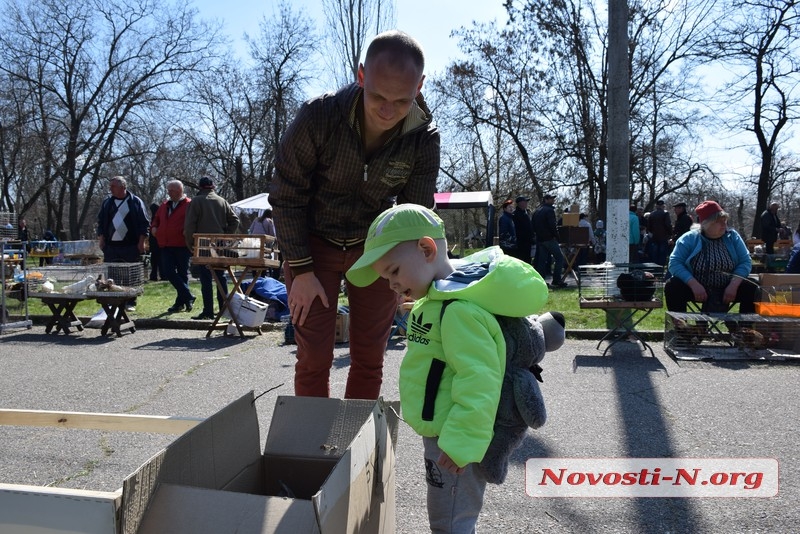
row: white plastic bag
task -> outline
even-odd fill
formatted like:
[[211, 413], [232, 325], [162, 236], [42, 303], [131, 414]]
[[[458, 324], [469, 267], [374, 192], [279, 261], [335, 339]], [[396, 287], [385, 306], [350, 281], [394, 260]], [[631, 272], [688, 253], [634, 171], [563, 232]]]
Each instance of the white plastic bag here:
[[107, 315], [104, 309], [102, 309], [96, 313], [83, 327], [90, 328], [101, 328], [104, 324], [107, 318]]

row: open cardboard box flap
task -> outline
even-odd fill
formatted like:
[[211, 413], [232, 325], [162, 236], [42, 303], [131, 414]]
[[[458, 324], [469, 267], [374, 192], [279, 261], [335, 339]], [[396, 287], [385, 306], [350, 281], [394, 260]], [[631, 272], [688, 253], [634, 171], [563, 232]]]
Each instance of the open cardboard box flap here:
[[278, 397], [263, 455], [260, 451], [260, 440], [253, 392], [249, 392], [183, 435], [126, 479], [123, 485], [121, 530], [124, 534], [161, 532], [203, 534], [219, 533], [262, 534], [272, 532], [393, 532], [395, 528], [394, 507], [394, 442], [397, 420], [384, 401], [343, 400], [301, 397]]

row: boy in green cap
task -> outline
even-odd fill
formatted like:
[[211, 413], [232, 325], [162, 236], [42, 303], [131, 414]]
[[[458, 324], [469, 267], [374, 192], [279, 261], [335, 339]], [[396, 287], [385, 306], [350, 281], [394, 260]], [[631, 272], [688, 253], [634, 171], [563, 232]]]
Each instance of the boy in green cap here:
[[[415, 204], [401, 204], [385, 211], [375, 219], [369, 229], [363, 256], [345, 273], [350, 282], [358, 286], [367, 286], [379, 277], [386, 278], [394, 292], [416, 300], [408, 327], [408, 349], [400, 368], [399, 386], [403, 419], [423, 438], [428, 495], [427, 504], [431, 531], [473, 532], [482, 506], [487, 479], [479, 466], [491, 441], [506, 364], [506, 344], [495, 314], [513, 317], [524, 317], [538, 312], [547, 301], [548, 291], [545, 282], [532, 266], [503, 254], [499, 247], [490, 247], [461, 260], [449, 260], [444, 224], [433, 211]], [[446, 315], [441, 313], [444, 301], [452, 301]]]

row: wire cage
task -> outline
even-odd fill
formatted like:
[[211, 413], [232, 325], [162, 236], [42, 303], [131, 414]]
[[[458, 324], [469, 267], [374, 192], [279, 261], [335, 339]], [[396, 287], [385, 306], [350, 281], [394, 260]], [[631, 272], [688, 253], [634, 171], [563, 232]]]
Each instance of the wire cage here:
[[192, 265], [209, 265], [213, 267], [242, 266], [269, 268], [276, 268], [280, 266], [275, 236], [266, 235], [232, 234], [194, 234], [194, 254], [192, 258]]
[[604, 263], [603, 264], [583, 265], [579, 267], [579, 299], [581, 308], [596, 308], [605, 309], [615, 307], [623, 308], [633, 306], [640, 307], [644, 306], [661, 307], [663, 299], [664, 273], [664, 267], [654, 263], [624, 263], [620, 264]]
[[36, 240], [30, 242], [31, 248], [29, 256], [32, 258], [49, 258], [51, 263], [62, 265], [86, 265], [90, 264], [101, 263], [103, 255], [97, 240], [58, 241], [46, 241]]
[[717, 360], [738, 359], [800, 359], [800, 319], [785, 317], [766, 317], [756, 314], [742, 314], [734, 313], [714, 314], [667, 312], [665, 316], [665, 326], [664, 347], [667, 353], [678, 359], [713, 359]]
[[33, 297], [44, 297], [56, 294], [79, 296], [84, 295], [91, 298], [117, 294], [121, 296], [138, 295], [143, 292], [144, 278], [144, 265], [140, 262], [133, 263], [107, 263], [84, 265], [55, 265], [42, 267], [30, 270], [29, 277], [33, 276], [41, 281], [37, 290], [29, 294]]
[[99, 264], [85, 266], [73, 265], [49, 265], [30, 269], [28, 277], [40, 280], [38, 288], [31, 293], [32, 297], [48, 296], [53, 294], [80, 295], [84, 294], [92, 283], [96, 282], [98, 278], [106, 276], [105, 265]]
[[18, 220], [16, 212], [10, 212], [0, 211], [0, 241], [18, 240]]

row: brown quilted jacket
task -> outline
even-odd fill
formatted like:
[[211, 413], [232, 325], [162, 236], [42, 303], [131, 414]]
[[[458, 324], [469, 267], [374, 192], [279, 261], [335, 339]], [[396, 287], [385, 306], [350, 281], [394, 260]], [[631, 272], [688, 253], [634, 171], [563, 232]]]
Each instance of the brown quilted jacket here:
[[308, 235], [315, 235], [342, 246], [357, 244], [365, 239], [369, 226], [376, 216], [396, 203], [416, 203], [429, 207], [433, 206], [440, 159], [440, 137], [429, 110], [420, 95], [406, 118], [401, 131], [367, 161], [361, 139], [355, 128], [355, 110], [363, 90], [355, 83], [333, 93], [329, 93], [305, 102], [281, 140], [275, 163], [275, 171], [269, 197], [282, 253], [295, 274], [310, 271], [313, 267], [308, 246]]

